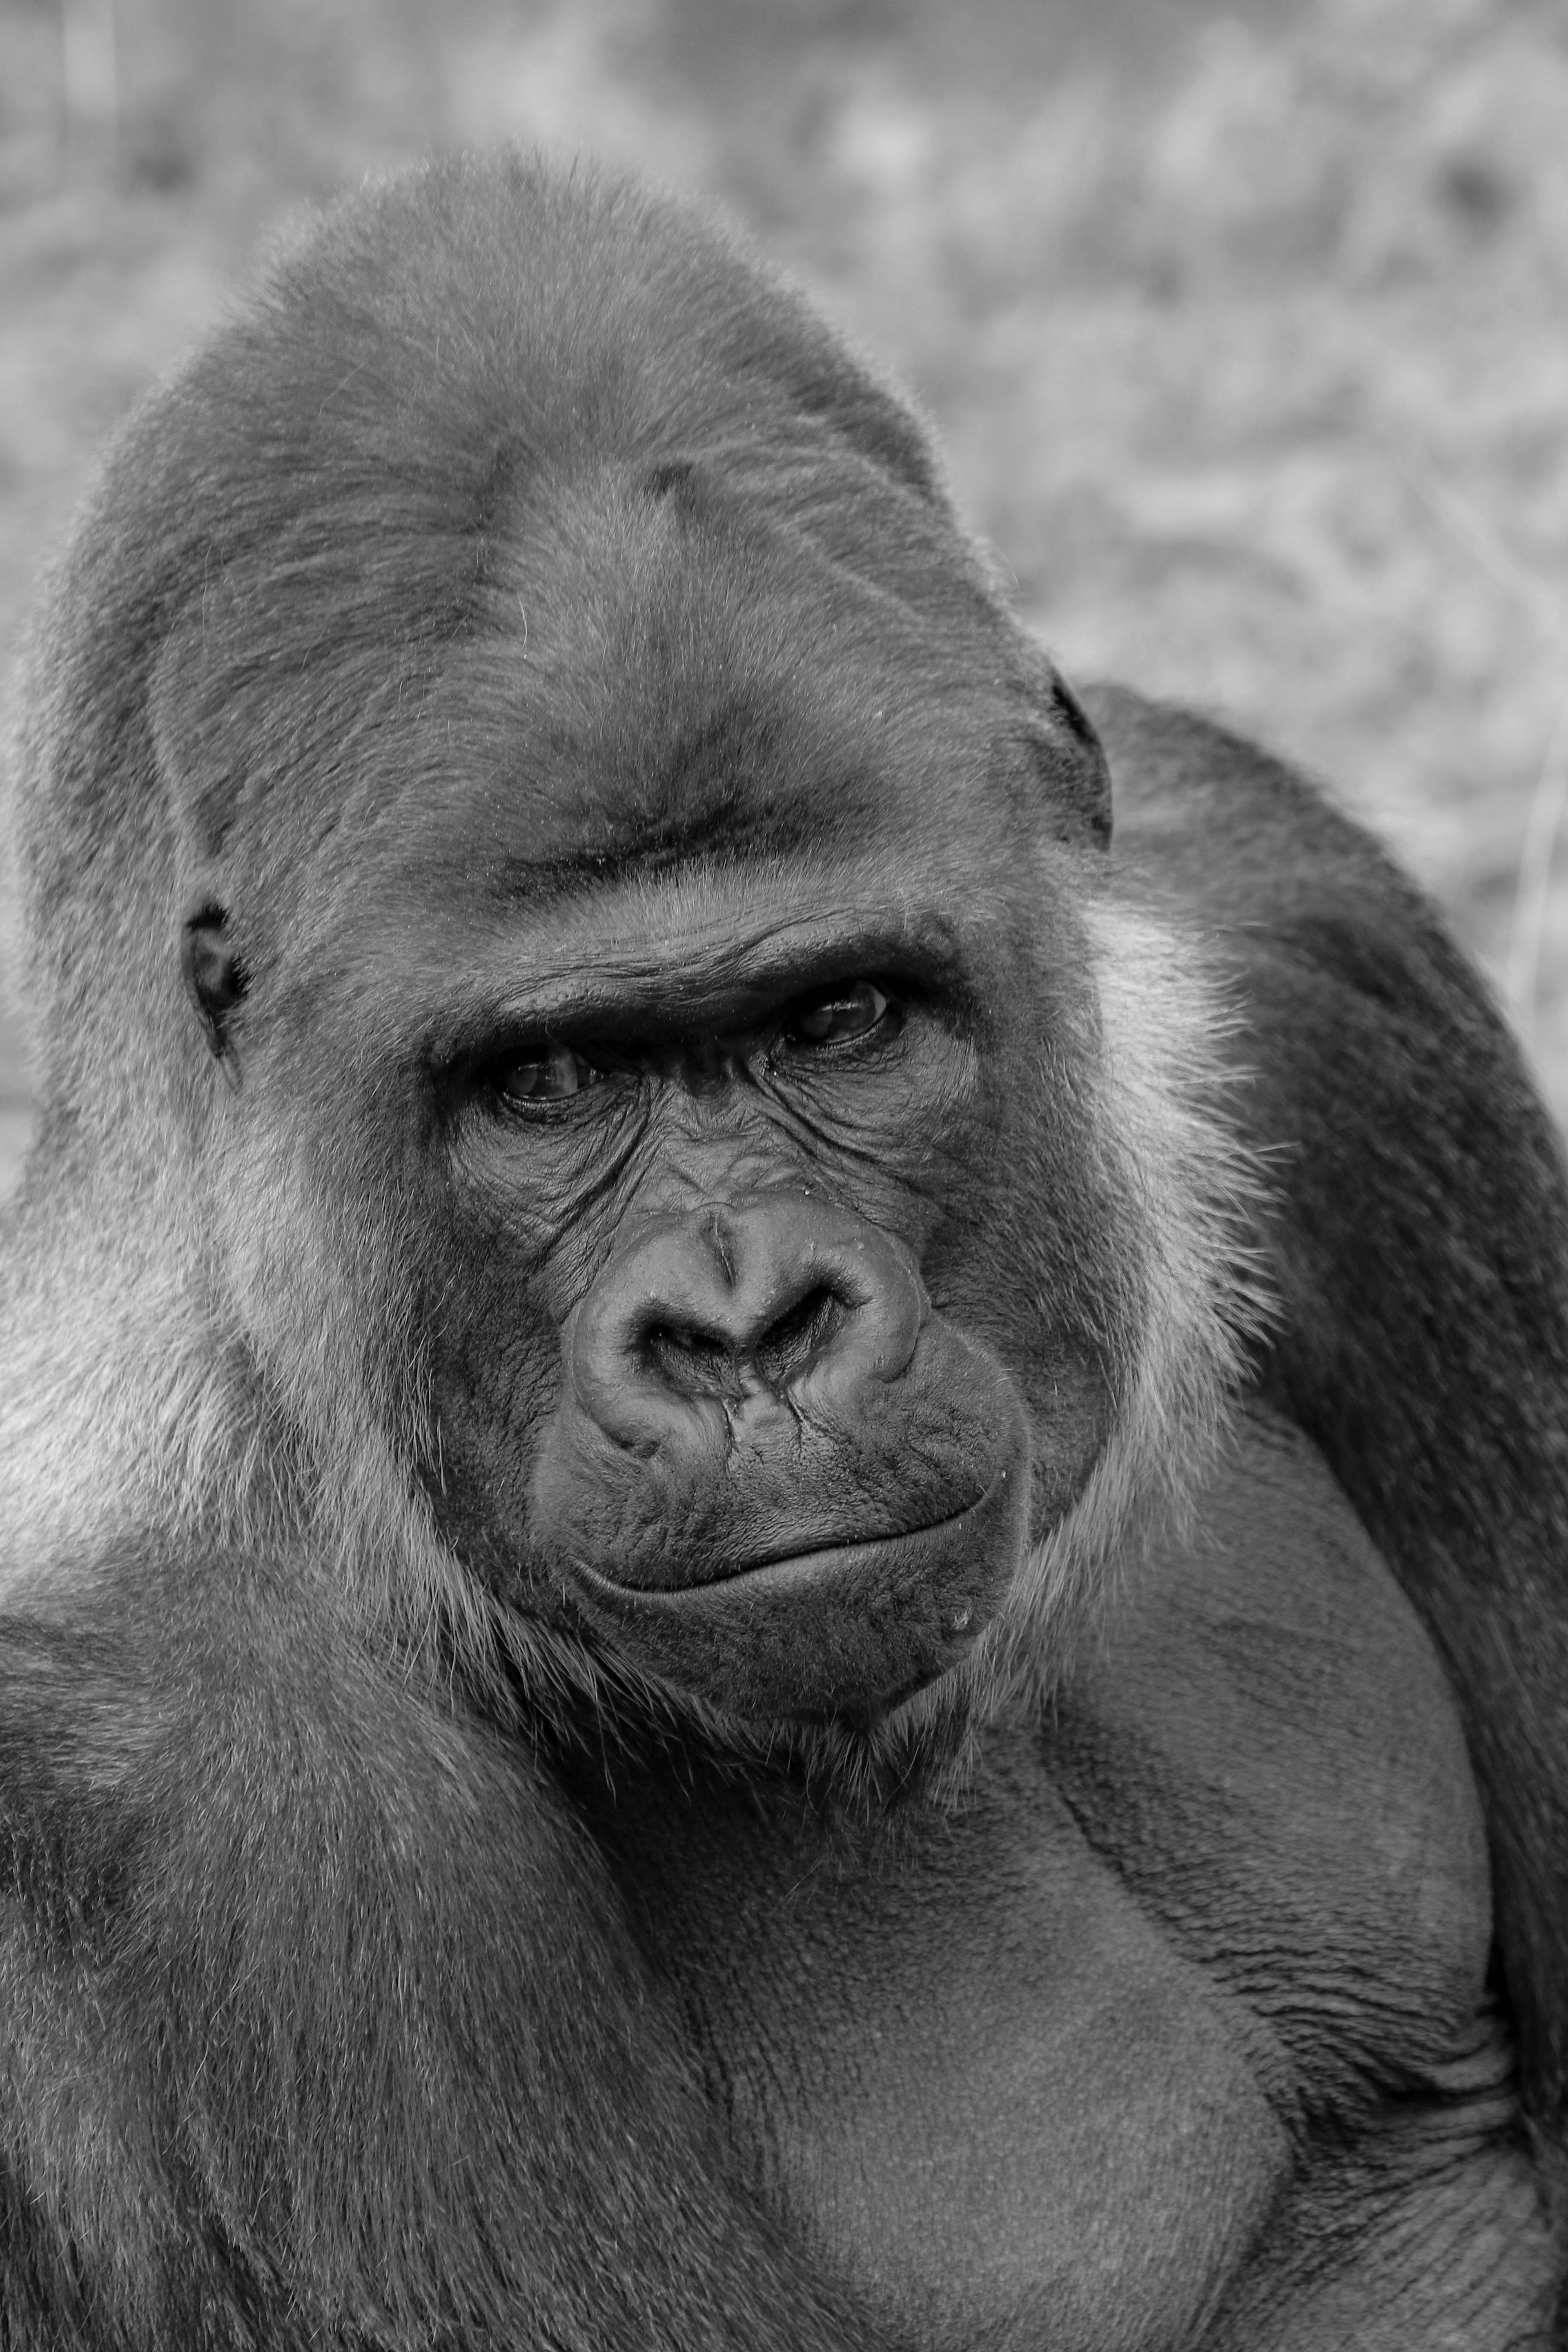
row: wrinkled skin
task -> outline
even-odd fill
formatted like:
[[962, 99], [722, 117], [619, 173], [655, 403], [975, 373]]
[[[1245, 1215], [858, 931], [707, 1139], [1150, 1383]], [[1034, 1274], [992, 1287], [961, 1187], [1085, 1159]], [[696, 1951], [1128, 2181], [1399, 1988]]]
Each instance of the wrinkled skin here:
[[[896, 929], [866, 916], [884, 850], [864, 850], [865, 882], [841, 875], [826, 912], [816, 877], [783, 886], [762, 919], [737, 891], [689, 880], [679, 913], [601, 902], [528, 948], [513, 985], [551, 1008], [551, 1045], [482, 1065], [460, 1091], [456, 1150], [469, 1218], [484, 1218], [490, 1284], [443, 1312], [431, 1356], [446, 1477], [461, 1532], [539, 1607], [557, 1580], [614, 1648], [719, 1707], [760, 1719], [792, 1714], [879, 1716], [953, 1664], [991, 1618], [1016, 1573], [1031, 1516], [1048, 1525], [1083, 1484], [1108, 1418], [1109, 1374], [1084, 1335], [1011, 1329], [1004, 1355], [942, 1274], [953, 1240], [929, 1166], [981, 1169], [1003, 1148], [1027, 1154], [1051, 1148], [984, 1086], [980, 1055], [963, 1025], [940, 908], [907, 903]], [[1047, 1361], [1062, 1394], [1044, 1441], [1031, 1447], [1026, 1393]], [[516, 1442], [518, 1391], [554, 1402]], [[656, 982], [639, 930], [650, 919], [659, 941]], [[539, 1082], [574, 1087], [553, 1101], [520, 1092]], [[810, 983], [814, 969], [848, 964], [849, 977]], [[513, 1339], [495, 1347], [497, 1308]]]
[[1547, 2340], [1568, 2262], [1555, 2205], [1565, 2066], [1568, 1213], [1557, 1148], [1484, 996], [1415, 893], [1302, 782], [1213, 727], [1107, 692], [1080, 706], [1014, 623], [951, 515], [919, 428], [805, 309], [679, 209], [507, 159], [449, 165], [350, 199], [127, 429], [41, 621], [24, 726], [16, 827], [43, 1062], [40, 1137], [7, 1232], [0, 1381], [0, 2342], [42, 2347], [528, 2346], [726, 2352], [1495, 2347]]

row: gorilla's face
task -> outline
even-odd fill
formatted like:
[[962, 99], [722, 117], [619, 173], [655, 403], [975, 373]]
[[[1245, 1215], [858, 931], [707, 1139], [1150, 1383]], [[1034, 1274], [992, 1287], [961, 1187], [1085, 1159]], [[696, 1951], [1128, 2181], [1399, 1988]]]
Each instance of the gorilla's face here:
[[374, 1093], [349, 1115], [396, 1122], [403, 1176], [422, 1196], [416, 1313], [436, 1439], [423, 1471], [448, 1540], [504, 1600], [731, 1714], [874, 1717], [965, 1655], [1009, 1589], [1028, 1544], [1079, 1492], [1103, 1439], [1110, 1408], [1106, 1276], [1110, 1214], [1094, 1175], [1096, 1014], [1081, 929], [1069, 906], [1091, 854], [1040, 773], [1091, 756], [1058, 718], [984, 699], [974, 656], [878, 587], [778, 561], [758, 583], [755, 548], [633, 508], [574, 578], [521, 567], [512, 633], [456, 649], [419, 709], [415, 769], [373, 808], [347, 860], [329, 843], [308, 928], [317, 947], [279, 975], [292, 1055], [335, 1055]]
[[[504, 929], [481, 1022], [438, 1066], [440, 1151], [451, 1189], [456, 1264], [429, 1304], [443, 1502], [454, 1534], [527, 1606], [561, 1596], [641, 1664], [742, 1712], [878, 1710], [939, 1673], [974, 1640], [1014, 1574], [1028, 1533], [1032, 1465], [1037, 1516], [1056, 1517], [1088, 1474], [1108, 1403], [1088, 1333], [1070, 1334], [1021, 1234], [1002, 1249], [992, 1193], [1041, 1142], [1007, 1096], [1020, 1013], [990, 988], [932, 892], [889, 894], [881, 870], [814, 871], [705, 864], [582, 894]], [[1053, 1366], [1052, 1402], [1032, 1448], [1022, 1371], [1042, 1357]]]

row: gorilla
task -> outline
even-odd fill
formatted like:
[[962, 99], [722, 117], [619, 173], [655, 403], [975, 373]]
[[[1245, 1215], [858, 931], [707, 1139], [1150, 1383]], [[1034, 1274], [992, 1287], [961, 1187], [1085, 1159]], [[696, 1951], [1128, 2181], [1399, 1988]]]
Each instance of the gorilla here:
[[1548, 2342], [1568, 2272], [1568, 1200], [1558, 1147], [1487, 996], [1415, 889], [1301, 779], [1201, 718], [1109, 689], [1074, 699], [957, 522], [922, 427], [807, 307], [701, 217], [622, 184], [511, 156], [444, 163], [353, 195], [309, 233], [122, 433], [43, 604], [19, 722], [13, 824], [41, 1119], [4, 1246], [0, 2343], [10, 2352], [540, 2347], [552, 2352], [1410, 2352]]

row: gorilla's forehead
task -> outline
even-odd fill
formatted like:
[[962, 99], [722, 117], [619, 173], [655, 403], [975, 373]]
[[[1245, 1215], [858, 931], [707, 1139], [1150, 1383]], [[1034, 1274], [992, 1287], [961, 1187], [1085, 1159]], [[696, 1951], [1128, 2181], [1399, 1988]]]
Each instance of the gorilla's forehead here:
[[934, 611], [886, 577], [868, 578], [814, 533], [783, 530], [743, 498], [650, 499], [642, 481], [608, 468], [532, 505], [492, 550], [485, 624], [448, 645], [417, 697], [358, 741], [354, 769], [331, 768], [342, 816], [321, 841], [305, 919], [386, 970], [428, 974], [444, 1019], [510, 999], [546, 1024], [566, 1007], [587, 1018], [600, 980], [623, 1008], [644, 997], [647, 1015], [700, 1024], [711, 1006], [758, 1006], [816, 970], [912, 968], [974, 973], [1013, 932], [1021, 908], [1039, 917], [1037, 840], [1024, 700], [1013, 685], [994, 611]]
[[769, 857], [896, 838], [902, 849], [950, 854], [978, 829], [994, 855], [1010, 832], [1009, 768], [1021, 762], [1022, 699], [1006, 689], [1005, 649], [994, 611], [933, 612], [885, 579], [868, 579], [813, 533], [783, 530], [740, 501], [717, 496], [700, 510], [649, 497], [622, 475], [537, 514], [495, 550], [484, 625], [448, 646], [400, 744], [381, 743], [352, 789], [350, 814], [396, 835], [418, 864], [441, 866], [457, 845], [465, 872], [503, 897], [532, 896], [720, 852]]
[[[850, 970], [903, 973], [956, 1001], [989, 999], [999, 972], [1055, 900], [1050, 876], [1030, 851], [999, 862], [984, 826], [964, 826], [956, 810], [945, 835], [928, 814], [919, 825], [870, 827], [852, 845], [822, 832], [789, 848], [716, 832], [681, 845], [626, 842], [612, 852], [581, 846], [540, 856], [477, 846], [435, 824], [395, 836], [367, 887], [363, 866], [310, 898], [293, 958], [301, 972], [377, 971], [384, 1014], [463, 1030], [507, 1006], [550, 1029], [556, 1019], [591, 1020], [598, 1008], [647, 1028], [694, 1028], [763, 1013], [782, 995]], [[492, 838], [509, 843], [513, 828], [502, 821]]]
[[310, 611], [315, 581], [248, 583], [249, 557], [234, 558], [170, 646], [157, 695], [166, 772], [185, 781], [196, 837], [273, 865], [276, 844], [320, 842], [334, 862], [348, 840], [439, 865], [454, 851], [508, 891], [595, 860], [605, 870], [721, 847], [785, 854], [822, 842], [862, 842], [889, 829], [934, 853], [979, 824], [993, 845], [1024, 771], [1031, 698], [1021, 690], [1011, 626], [965, 575], [955, 587], [938, 530], [899, 487], [881, 491], [906, 515], [875, 564], [841, 515], [784, 518], [755, 484], [697, 459], [679, 467], [605, 457], [531, 483], [494, 522], [458, 627], [450, 625], [441, 574], [382, 554], [340, 589], [329, 632]]

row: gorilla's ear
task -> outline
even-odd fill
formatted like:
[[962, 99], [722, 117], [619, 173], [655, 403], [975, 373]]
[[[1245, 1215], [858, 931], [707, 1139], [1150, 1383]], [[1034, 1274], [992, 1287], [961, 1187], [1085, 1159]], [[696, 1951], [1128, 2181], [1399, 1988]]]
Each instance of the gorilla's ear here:
[[238, 1091], [241, 1077], [227, 1025], [229, 1015], [246, 995], [247, 977], [231, 944], [226, 940], [226, 909], [205, 900], [184, 922], [181, 954], [184, 982], [208, 1045], [232, 1091]]
[[1091, 720], [1047, 654], [1032, 647], [1029, 681], [1043, 726], [1036, 740], [1042, 782], [1054, 801], [1063, 806], [1071, 830], [1080, 841], [1085, 831], [1100, 849], [1108, 847], [1112, 835], [1111, 781], [1106, 754]]

